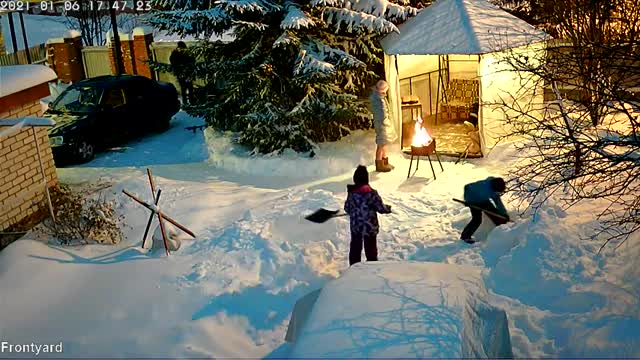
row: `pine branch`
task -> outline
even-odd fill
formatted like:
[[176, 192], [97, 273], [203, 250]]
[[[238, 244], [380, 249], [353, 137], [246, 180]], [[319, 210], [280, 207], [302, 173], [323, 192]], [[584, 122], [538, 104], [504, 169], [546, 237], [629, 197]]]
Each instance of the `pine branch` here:
[[326, 22], [334, 26], [337, 32], [340, 31], [345, 31], [348, 33], [369, 33], [386, 34], [392, 32], [399, 32], [396, 26], [391, 22], [383, 18], [369, 14], [341, 8], [327, 7], [324, 11], [324, 16], [326, 16]]
[[287, 14], [284, 19], [280, 24], [280, 28], [284, 30], [290, 29], [294, 29], [298, 30], [302, 28], [306, 28], [307, 29], [316, 25], [314, 21], [305, 13], [298, 7], [292, 3], [287, 4]]

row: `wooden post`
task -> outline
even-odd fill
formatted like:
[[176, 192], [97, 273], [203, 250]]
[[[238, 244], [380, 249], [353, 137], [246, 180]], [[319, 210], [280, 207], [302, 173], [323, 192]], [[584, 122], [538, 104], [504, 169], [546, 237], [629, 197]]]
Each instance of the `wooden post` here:
[[23, 14], [22, 12], [19, 12], [19, 16], [22, 33], [24, 46], [25, 48], [26, 56], [28, 64], [31, 64], [32, 62], [27, 39], [25, 28]]
[[196, 237], [194, 233], [170, 217], [160, 211], [156, 211], [153, 207], [129, 192], [123, 189], [122, 192], [140, 204], [153, 212], [157, 212], [161, 215], [163, 219], [169, 222], [177, 227], [194, 238]]
[[13, 51], [13, 56], [15, 59], [16, 64], [14, 65], [19, 65], [18, 51], [17, 46], [17, 42], [16, 38], [15, 29], [13, 18], [13, 14], [12, 12], [8, 12], [7, 16], [8, 16], [10, 32], [11, 32], [11, 36]]
[[116, 75], [121, 75], [124, 71], [124, 67], [122, 57], [121, 44], [117, 25], [117, 21], [114, 7], [113, 0], [109, 0], [108, 5], [109, 3], [109, 9], [111, 22], [114, 41], [115, 55], [114, 53], [115, 59]]
[[38, 160], [41, 173], [46, 196], [51, 217], [55, 226], [56, 221], [52, 204], [49, 190], [48, 186], [45, 172], [41, 157], [39, 143], [36, 134], [35, 127], [30, 127], [32, 128], [33, 136], [36, 146]]
[[[143, 237], [142, 248], [146, 247], [145, 246], [146, 240], [152, 221], [153, 221], [154, 213], [152, 212], [149, 218]], [[157, 195], [155, 194], [153, 195], [154, 199], [154, 203], [157, 207], [158, 206], [159, 200], [161, 194], [161, 190], [158, 190]]]

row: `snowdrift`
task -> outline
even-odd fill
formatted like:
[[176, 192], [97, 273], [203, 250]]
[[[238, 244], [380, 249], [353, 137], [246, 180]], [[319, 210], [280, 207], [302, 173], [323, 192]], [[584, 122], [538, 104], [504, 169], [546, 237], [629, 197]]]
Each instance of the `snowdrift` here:
[[420, 358], [443, 357], [449, 358], [472, 357], [504, 358], [513, 356], [506, 313], [487, 302], [488, 295], [483, 283], [480, 268], [475, 267], [437, 263], [390, 262], [358, 263], [351, 267], [339, 278], [328, 283], [320, 290], [313, 292], [302, 298], [296, 303], [285, 339], [292, 343], [288, 356], [295, 358], [356, 358], [373, 357]]

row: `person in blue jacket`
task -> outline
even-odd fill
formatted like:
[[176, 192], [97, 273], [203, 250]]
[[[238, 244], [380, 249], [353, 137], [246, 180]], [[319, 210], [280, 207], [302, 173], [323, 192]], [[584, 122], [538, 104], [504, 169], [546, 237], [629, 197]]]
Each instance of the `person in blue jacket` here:
[[509, 217], [500, 197], [506, 191], [506, 185], [504, 179], [499, 177], [488, 177], [487, 179], [467, 184], [464, 188], [464, 200], [468, 205], [472, 205], [476, 207], [470, 207], [472, 218], [470, 222], [463, 230], [460, 239], [470, 244], [475, 242], [472, 238], [472, 236], [482, 223], [482, 211], [476, 208], [484, 209], [503, 216], [503, 218], [488, 214], [488, 217], [493, 221], [496, 226], [504, 224], [509, 221]]

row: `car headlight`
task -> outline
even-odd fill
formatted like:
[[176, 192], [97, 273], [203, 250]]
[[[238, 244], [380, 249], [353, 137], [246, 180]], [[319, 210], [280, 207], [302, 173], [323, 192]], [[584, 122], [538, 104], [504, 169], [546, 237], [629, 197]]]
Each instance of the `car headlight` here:
[[63, 138], [64, 137], [60, 136], [49, 137], [49, 142], [51, 146], [59, 146], [64, 144]]

